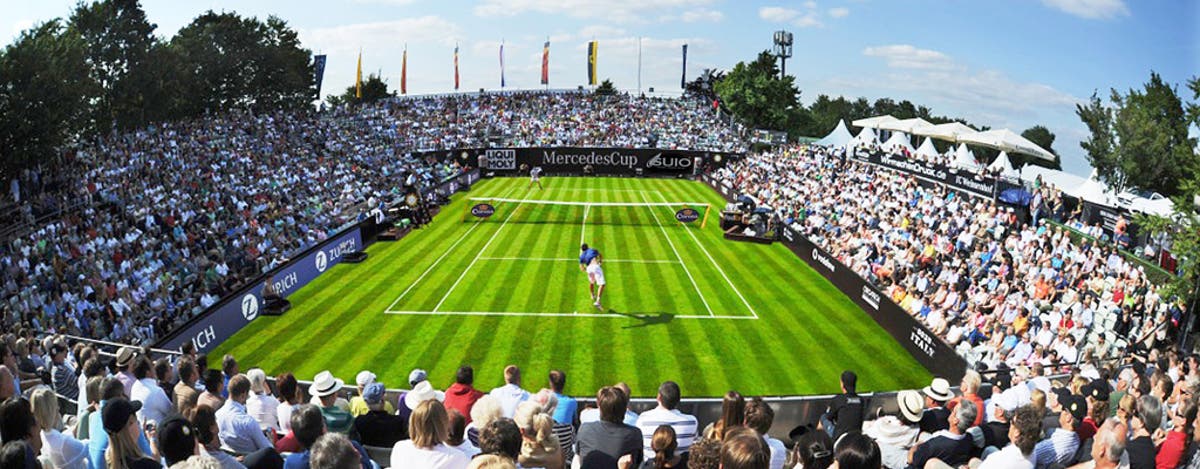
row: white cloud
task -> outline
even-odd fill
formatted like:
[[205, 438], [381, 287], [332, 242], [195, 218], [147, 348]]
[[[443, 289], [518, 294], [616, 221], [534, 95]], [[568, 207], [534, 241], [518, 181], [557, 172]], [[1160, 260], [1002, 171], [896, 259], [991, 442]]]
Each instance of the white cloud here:
[[1041, 0], [1045, 5], [1084, 19], [1111, 19], [1121, 16], [1127, 16], [1131, 13], [1123, 0]]
[[12, 30], [11, 34], [13, 38], [17, 37], [23, 32], [33, 27], [35, 23], [33, 19], [19, 19], [12, 24]]
[[369, 4], [386, 5], [399, 6], [411, 4], [415, 0], [353, 0], [354, 3], [361, 4]]
[[799, 28], [818, 27], [823, 26], [818, 13], [815, 9], [816, 5], [815, 2], [806, 2], [812, 4], [806, 12], [796, 10], [783, 7], [760, 7], [759, 12], [760, 19], [774, 23], [789, 23]]
[[565, 15], [578, 18], [603, 18], [617, 21], [636, 22], [656, 17], [664, 13], [673, 13], [710, 5], [715, 0], [613, 0], [602, 2], [590, 0], [484, 0], [473, 9], [476, 16], [512, 16], [529, 12], [554, 15]]
[[458, 25], [437, 16], [426, 16], [415, 18], [393, 21], [344, 25], [301, 32], [303, 43], [308, 47], [330, 53], [377, 49], [396, 49], [398, 44], [430, 43], [451, 46], [461, 34], [461, 29]]
[[828, 12], [829, 16], [836, 19], [840, 18], [844, 18], [850, 14], [850, 9], [843, 7], [839, 7], [835, 8], [831, 8]]
[[940, 52], [926, 49], [920, 49], [910, 45], [903, 44], [899, 45], [889, 45], [868, 47], [863, 50], [863, 54], [869, 57], [885, 58], [889, 67], [911, 69], [948, 70], [955, 68], [953, 60], [948, 56]]
[[799, 16], [799, 11], [782, 7], [761, 7], [758, 12], [760, 19], [770, 22], [786, 22]]
[[803, 3], [804, 7], [811, 10], [815, 10], [817, 7], [817, 2], [810, 0]]
[[701, 22], [721, 22], [724, 18], [724, 14], [720, 11], [704, 8], [699, 8], [701, 9], [690, 10], [683, 13], [680, 18], [684, 22], [688, 23]]
[[620, 28], [604, 25], [590, 25], [580, 29], [577, 36], [583, 39], [602, 38], [626, 35], [626, 30]]

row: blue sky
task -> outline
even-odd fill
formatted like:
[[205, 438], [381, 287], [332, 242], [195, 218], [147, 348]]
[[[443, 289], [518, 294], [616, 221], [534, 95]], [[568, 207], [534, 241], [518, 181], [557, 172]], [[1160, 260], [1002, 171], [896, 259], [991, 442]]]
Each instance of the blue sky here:
[[[498, 45], [504, 40], [507, 88], [538, 88], [542, 42], [551, 40], [551, 87], [572, 88], [586, 82], [585, 53], [587, 40], [599, 40], [598, 74], [624, 89], [637, 90], [638, 41], [642, 42], [642, 89], [679, 92], [680, 44], [689, 43], [688, 77], [695, 77], [703, 68], [728, 68], [771, 46], [771, 32], [781, 28], [794, 32], [794, 56], [787, 65], [808, 103], [819, 94], [907, 99], [930, 106], [936, 112], [1018, 132], [1034, 124], [1044, 124], [1059, 136], [1055, 144], [1067, 171], [1086, 176], [1090, 170], [1078, 144], [1087, 131], [1074, 114], [1074, 104], [1087, 99], [1098, 88], [1105, 97], [1110, 87], [1124, 90], [1144, 84], [1153, 69], [1181, 88], [1187, 77], [1200, 74], [1200, 5], [1192, 0], [1020, 0], [986, 1], [912, 0], [839, 0], [740, 2], [727, 0], [481, 0], [477, 1], [359, 0], [340, 2], [305, 0], [143, 0], [143, 6], [162, 37], [169, 37], [205, 9], [224, 10], [251, 16], [279, 15], [299, 31], [306, 47], [329, 56], [323, 95], [352, 85], [357, 51], [362, 50], [365, 73], [380, 71], [391, 86], [399, 88], [401, 52], [408, 45], [408, 94], [453, 91], [452, 49], [459, 43], [462, 90], [499, 89]], [[36, 22], [69, 15], [75, 1], [4, 1], [0, 30], [5, 43]]]

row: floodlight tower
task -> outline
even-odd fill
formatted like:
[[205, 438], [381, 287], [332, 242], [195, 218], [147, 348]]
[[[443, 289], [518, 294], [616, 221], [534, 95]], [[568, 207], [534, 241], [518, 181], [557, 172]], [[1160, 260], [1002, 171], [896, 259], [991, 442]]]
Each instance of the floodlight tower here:
[[793, 49], [793, 34], [784, 30], [779, 30], [774, 33], [773, 38], [774, 46], [773, 51], [774, 55], [780, 59], [781, 66], [780, 79], [786, 76], [786, 59], [791, 58]]

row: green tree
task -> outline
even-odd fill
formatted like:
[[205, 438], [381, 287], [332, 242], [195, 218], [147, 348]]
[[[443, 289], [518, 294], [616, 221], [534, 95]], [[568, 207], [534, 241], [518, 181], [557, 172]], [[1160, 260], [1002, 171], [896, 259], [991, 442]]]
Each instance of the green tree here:
[[376, 74], [370, 74], [363, 80], [362, 87], [362, 97], [361, 99], [356, 96], [356, 88], [353, 84], [347, 88], [341, 95], [329, 95], [326, 101], [332, 107], [336, 107], [344, 105], [354, 105], [373, 102], [378, 100], [396, 96], [394, 91], [389, 92], [386, 82], [382, 80], [380, 76]]
[[746, 125], [757, 128], [788, 131], [795, 134], [797, 129], [790, 127], [800, 123], [802, 117], [798, 115], [801, 108], [798, 102], [800, 93], [794, 84], [794, 77], [790, 76], [779, 79], [774, 57], [768, 52], [762, 51], [753, 63], [740, 62], [714, 87], [723, 106], [737, 117]]
[[1115, 90], [1111, 91], [1111, 107], [1104, 105], [1095, 93], [1089, 103], [1077, 106], [1077, 114], [1089, 129], [1091, 136], [1080, 144], [1090, 161], [1104, 181], [1117, 189], [1134, 188], [1158, 192], [1170, 196], [1182, 193], [1181, 180], [1199, 170], [1195, 153], [1196, 140], [1188, 136], [1189, 118], [1175, 89], [1164, 82], [1157, 73], [1151, 72], [1150, 80], [1139, 90], [1131, 89], [1123, 95]]
[[78, 136], [86, 121], [88, 108], [87, 97], [94, 93], [84, 58], [85, 45], [78, 35], [71, 31], [59, 20], [55, 19], [22, 32], [15, 42], [0, 52], [0, 181], [7, 181], [21, 169], [56, 160], [61, 148]]
[[1035, 125], [1022, 132], [1021, 136], [1029, 140], [1044, 149], [1054, 154], [1054, 161], [1049, 161], [1039, 158], [1021, 154], [1009, 154], [1010, 160], [1016, 168], [1028, 164], [1035, 165], [1057, 170], [1061, 170], [1061, 158], [1057, 151], [1053, 150], [1053, 144], [1057, 136], [1047, 128], [1041, 125]]
[[617, 91], [614, 85], [610, 79], [604, 79], [600, 84], [595, 90], [594, 93], [597, 95], [607, 96], [616, 94]]
[[149, 22], [138, 0], [104, 0], [89, 4], [80, 3], [69, 20], [70, 28], [82, 38], [86, 48], [86, 62], [90, 67], [89, 75], [98, 85], [98, 93], [93, 98], [91, 126], [98, 132], [105, 132], [114, 127], [125, 129], [137, 127], [147, 122], [146, 109], [160, 104], [147, 100], [147, 94], [158, 94], [149, 88], [160, 81], [155, 75], [164, 71], [147, 65], [156, 41], [154, 35], [155, 25]]

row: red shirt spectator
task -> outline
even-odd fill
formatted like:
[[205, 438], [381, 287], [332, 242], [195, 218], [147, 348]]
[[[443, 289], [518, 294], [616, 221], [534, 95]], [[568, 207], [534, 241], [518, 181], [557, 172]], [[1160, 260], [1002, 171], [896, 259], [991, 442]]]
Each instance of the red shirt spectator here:
[[1183, 432], [1172, 430], [1168, 434], [1158, 451], [1155, 459], [1156, 465], [1156, 469], [1173, 469], [1177, 467], [1187, 446], [1187, 435]]
[[466, 423], [471, 423], [470, 411], [473, 406], [485, 393], [473, 388], [473, 369], [469, 366], [463, 366], [456, 372], [456, 383], [452, 385], [446, 390], [444, 404], [447, 409], [454, 409], [464, 416]]

